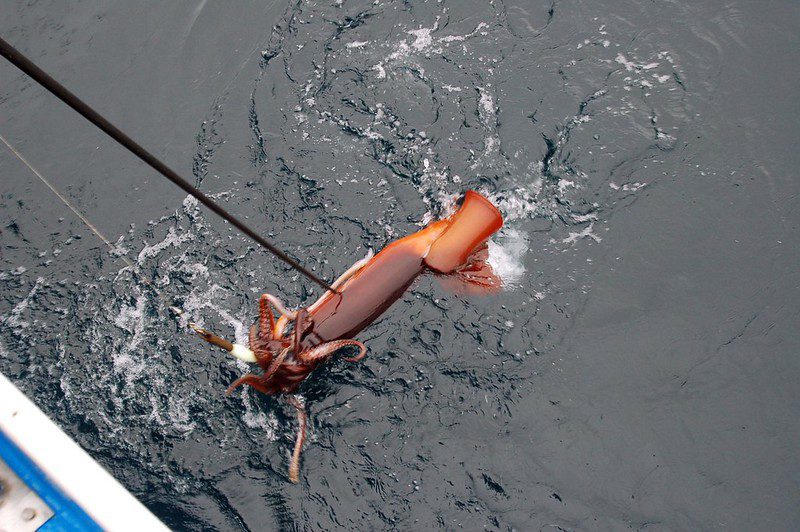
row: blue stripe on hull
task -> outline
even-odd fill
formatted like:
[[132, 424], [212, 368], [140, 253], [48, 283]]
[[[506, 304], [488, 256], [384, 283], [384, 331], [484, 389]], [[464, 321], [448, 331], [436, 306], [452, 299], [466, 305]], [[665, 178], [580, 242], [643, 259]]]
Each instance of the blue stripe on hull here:
[[[22, 481], [26, 483], [54, 512], [54, 516], [37, 530], [44, 532], [63, 531], [98, 531], [102, 530], [83, 509], [63, 493], [4, 433], [0, 430], [0, 456]], [[54, 449], [53, 453], [58, 453], [58, 449]]]

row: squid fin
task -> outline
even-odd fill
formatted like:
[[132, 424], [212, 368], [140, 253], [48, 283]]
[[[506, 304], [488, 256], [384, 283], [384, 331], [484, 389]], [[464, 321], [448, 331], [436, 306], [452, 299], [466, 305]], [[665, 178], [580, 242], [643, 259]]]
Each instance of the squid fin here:
[[458, 295], [469, 295], [486, 296], [498, 293], [502, 287], [502, 282], [500, 278], [494, 271], [488, 261], [488, 246], [484, 243], [472, 253], [465, 264], [449, 273], [437, 275], [438, 279], [443, 288]]

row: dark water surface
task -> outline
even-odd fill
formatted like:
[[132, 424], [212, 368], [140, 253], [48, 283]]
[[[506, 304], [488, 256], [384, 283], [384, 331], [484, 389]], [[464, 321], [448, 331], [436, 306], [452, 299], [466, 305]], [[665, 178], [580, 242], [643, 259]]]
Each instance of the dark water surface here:
[[[5, 2], [0, 8], [0, 34], [203, 189], [329, 280], [360, 257], [443, 213], [463, 190], [476, 187], [500, 205], [508, 224], [491, 244], [491, 259], [508, 286], [498, 297], [472, 298], [453, 295], [426, 277], [362, 336], [371, 351], [358, 366], [336, 360], [312, 376], [302, 390], [312, 417], [299, 486], [288, 484], [286, 473], [295, 427], [293, 412], [275, 400], [242, 390], [226, 399], [223, 389], [248, 369], [184, 332], [157, 298], [4, 148], [0, 149], [0, 368], [171, 528], [257, 529], [777, 530], [800, 530], [800, 277], [799, 271], [800, 7], [796, 2], [503, 1], [162, 3], [88, 2]], [[241, 238], [5, 62], [0, 62], [0, 132], [98, 224], [146, 277], [208, 327], [243, 340], [263, 290], [279, 294], [292, 305], [309, 304], [319, 291]]]

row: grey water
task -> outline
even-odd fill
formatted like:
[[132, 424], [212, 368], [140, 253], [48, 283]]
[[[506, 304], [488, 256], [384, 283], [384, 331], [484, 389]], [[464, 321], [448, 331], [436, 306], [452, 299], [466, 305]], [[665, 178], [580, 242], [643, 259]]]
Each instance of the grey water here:
[[[354, 0], [142, 3], [89, 0], [82, 2], [4, 2], [0, 9], [0, 35], [206, 192], [328, 281], [364, 255], [448, 212], [457, 196], [470, 187], [486, 193], [503, 211], [507, 225], [490, 243], [491, 262], [504, 281], [504, 291], [489, 297], [455, 295], [427, 276], [359, 337], [370, 349], [362, 364], [334, 361], [312, 375], [301, 390], [312, 420], [298, 486], [287, 482], [287, 464], [295, 433], [294, 413], [282, 403], [249, 390], [223, 391], [249, 368], [192, 337], [183, 327], [187, 318], [241, 341], [255, 316], [259, 294], [270, 291], [294, 306], [311, 303], [320, 290], [262, 252], [4, 61], [0, 61], [0, 132], [115, 242], [113, 254], [3, 146], [0, 159], [0, 369], [165, 523], [179, 530], [473, 529], [477, 530], [800, 530], [800, 213], [800, 104], [800, 5], [792, 1], [358, 1]], [[188, 311], [179, 324], [142, 278]], [[124, 266], [119, 254], [135, 262], [137, 273]]]

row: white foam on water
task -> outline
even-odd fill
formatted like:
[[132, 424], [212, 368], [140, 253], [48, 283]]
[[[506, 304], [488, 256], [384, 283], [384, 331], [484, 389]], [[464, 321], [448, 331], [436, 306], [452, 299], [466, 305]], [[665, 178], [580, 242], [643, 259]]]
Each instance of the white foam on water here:
[[482, 120], [486, 123], [494, 119], [497, 111], [492, 94], [488, 91], [486, 87], [478, 87], [479, 93], [479, 112]]
[[626, 70], [631, 71], [636, 71], [640, 68], [638, 64], [626, 58], [626, 56], [619, 52], [615, 59], [616, 62], [624, 66]]
[[574, 181], [567, 180], [562, 178], [563, 179], [560, 179], [557, 185], [558, 190], [560, 195], [563, 195], [566, 189], [570, 187], [575, 187], [576, 185]]
[[[660, 52], [655, 56], [661, 61], [640, 61], [634, 57], [629, 57], [619, 52], [613, 61], [623, 66], [627, 72], [631, 72], [632, 76], [626, 76], [623, 80], [626, 84], [623, 89], [631, 92], [631, 88], [636, 86], [648, 89], [655, 89], [654, 84], [643, 76], [647, 75], [660, 84], [664, 84], [672, 80], [675, 73], [676, 66], [672, 58], [668, 52]], [[653, 72], [649, 72], [656, 69], [662, 70], [667, 69], [669, 73]], [[665, 68], [660, 68], [663, 60], [666, 60]], [[619, 111], [623, 114], [627, 113]]]
[[[123, 421], [136, 418], [161, 430], [188, 433], [197, 428], [189, 413], [198, 408], [205, 408], [210, 404], [208, 395], [184, 392], [190, 384], [190, 376], [178, 371], [167, 348], [171, 340], [160, 335], [167, 335], [163, 320], [172, 320], [159, 299], [154, 298], [152, 291], [139, 284], [126, 266], [110, 279], [110, 298], [96, 290], [84, 290], [78, 305], [98, 306], [85, 333], [88, 344], [90, 371], [94, 378], [87, 384], [66, 371], [61, 379], [61, 387], [73, 407], [80, 411], [87, 397], [104, 396], [113, 407], [90, 412], [102, 424], [104, 432], [113, 437], [122, 432]], [[160, 241], [147, 243], [137, 257], [137, 267], [147, 268], [157, 258], [160, 277], [155, 283], [167, 298], [174, 296], [168, 288], [173, 277], [187, 281], [189, 303], [196, 300], [195, 308], [206, 308], [214, 299], [228, 294], [211, 284], [211, 275], [206, 265], [188, 260], [201, 237], [216, 237], [206, 231], [195, 200], [187, 198], [183, 204], [183, 211], [150, 223], [151, 226], [167, 226], [166, 234]], [[214, 308], [237, 332], [237, 339], [245, 337], [245, 325], [224, 308]], [[182, 320], [199, 319], [198, 315], [185, 310]], [[132, 303], [127, 298], [114, 298], [115, 293], [131, 294]], [[162, 310], [152, 313], [148, 309], [149, 305], [157, 305]], [[186, 231], [180, 227], [188, 220], [189, 227]], [[117, 335], [111, 332], [115, 327], [123, 332]]]
[[500, 141], [497, 131], [497, 117], [498, 109], [496, 105], [492, 94], [488, 87], [476, 87], [479, 93], [479, 97], [477, 107], [480, 119], [485, 131], [483, 152], [476, 158], [474, 163], [469, 167], [474, 170], [485, 160], [494, 160], [499, 155]]
[[541, 164], [536, 162], [529, 165], [527, 171], [522, 174], [517, 183], [512, 185], [507, 189], [489, 193], [484, 190], [484, 195], [502, 212], [506, 226], [517, 220], [533, 218], [539, 212], [539, 205], [537, 201], [538, 195], [542, 192], [543, 182], [541, 175]]
[[576, 242], [577, 240], [585, 238], [590, 238], [598, 243], [602, 240], [602, 238], [593, 233], [593, 223], [591, 223], [581, 231], [577, 232], [569, 232], [569, 236], [562, 240], [563, 243], [572, 244]]
[[584, 223], [582, 222], [592, 221], [597, 219], [597, 213], [590, 213], [582, 215], [576, 214], [571, 214], [572, 220], [578, 223]]
[[188, 241], [191, 237], [190, 233], [186, 232], [178, 234], [174, 227], [170, 227], [167, 236], [161, 241], [151, 245], [145, 245], [138, 255], [137, 258], [137, 263], [141, 264], [148, 259], [156, 256], [166, 249], [172, 247], [179, 247]]
[[[224, 322], [233, 328], [235, 342], [246, 345], [248, 340], [248, 326], [244, 322], [249, 313], [247, 309], [240, 309], [243, 315], [237, 316], [233, 315], [229, 310], [216, 302], [224, 299], [225, 290], [216, 283], [209, 286], [204, 286], [192, 290], [185, 299], [183, 305], [184, 314], [181, 318], [183, 325], [187, 325], [190, 318], [201, 327], [205, 326], [201, 311], [210, 310], [216, 313]], [[208, 277], [207, 270], [204, 277]]]
[[151, 406], [151, 412], [148, 421], [154, 422], [161, 426], [170, 428], [181, 432], [188, 433], [194, 430], [197, 426], [195, 422], [191, 421], [188, 409], [189, 400], [179, 398], [174, 395], [167, 396], [167, 407], [166, 412], [156, 396], [150, 394], [149, 399]]
[[487, 31], [481, 31], [490, 26], [484, 22], [480, 22], [473, 31], [467, 34], [463, 35], [453, 35], [442, 37], [439, 42], [443, 43], [462, 42], [473, 36], [477, 34], [486, 35]]
[[387, 56], [387, 60], [396, 60], [405, 59], [414, 52], [426, 52], [426, 49], [431, 47], [433, 41], [431, 33], [438, 29], [438, 17], [433, 27], [429, 28], [421, 28], [414, 30], [408, 30], [406, 33], [415, 37], [415, 40], [410, 44], [405, 40], [398, 43], [395, 50]]
[[520, 282], [526, 270], [523, 262], [529, 247], [527, 235], [517, 229], [506, 227], [488, 242], [489, 256], [487, 261], [494, 271], [501, 279], [505, 288], [513, 288]]
[[276, 416], [274, 412], [264, 412], [260, 410], [253, 404], [253, 400], [250, 393], [240, 390], [239, 394], [242, 400], [244, 407], [244, 412], [241, 419], [248, 428], [260, 430], [259, 438], [263, 438], [273, 442], [277, 440], [277, 431], [279, 424]]
[[377, 78], [380, 79], [385, 79], [386, 77], [386, 71], [384, 67], [380, 62], [372, 67], [372, 70], [375, 70], [377, 73]]
[[112, 359], [115, 371], [124, 375], [125, 379], [128, 384], [137, 380], [146, 368], [146, 361], [138, 356], [138, 349], [145, 337], [146, 321], [145, 313], [146, 297], [142, 294], [138, 294], [135, 306], [122, 305], [118, 314], [114, 320], [114, 325], [132, 335], [131, 339], [123, 339], [122, 345], [119, 351], [112, 353]]
[[15, 333], [20, 335], [30, 326], [29, 322], [23, 319], [22, 315], [28, 308], [31, 301], [44, 283], [44, 277], [38, 277], [34, 285], [29, 292], [24, 298], [14, 305], [9, 315], [2, 317], [2, 321], [3, 325], [12, 329]]
[[408, 31], [407, 33], [415, 37], [415, 41], [410, 46], [411, 50], [419, 52], [424, 50], [432, 45], [433, 41], [431, 34], [434, 31], [438, 29], [438, 18], [433, 28], [423, 28]]
[[637, 191], [646, 186], [647, 184], [648, 183], [633, 182], [635, 183], [630, 183], [622, 185], [622, 190], [627, 191]]
[[442, 52], [444, 47], [447, 47], [454, 43], [462, 43], [468, 39], [477, 35], [486, 35], [489, 33], [483, 30], [489, 27], [487, 23], [481, 22], [477, 25], [473, 31], [463, 35], [449, 35], [438, 38], [434, 38], [432, 34], [439, 29], [439, 16], [432, 27], [428, 28], [423, 27], [405, 32], [414, 37], [414, 41], [409, 43], [406, 39], [396, 44], [394, 50], [386, 57], [386, 61], [408, 60], [412, 55], [428, 55]]

